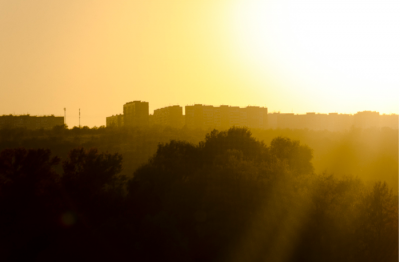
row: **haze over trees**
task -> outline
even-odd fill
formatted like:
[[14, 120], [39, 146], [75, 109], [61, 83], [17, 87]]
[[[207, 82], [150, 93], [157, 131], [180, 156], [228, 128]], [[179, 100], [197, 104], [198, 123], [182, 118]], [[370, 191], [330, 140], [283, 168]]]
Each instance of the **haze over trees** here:
[[[275, 136], [274, 131], [254, 131], [254, 135], [247, 128], [233, 128], [221, 132], [214, 130], [205, 134], [201, 130], [149, 129], [68, 129], [60, 128], [50, 131], [2, 130], [0, 145], [4, 148], [0, 153], [0, 255], [3, 261], [29, 260], [50, 261], [90, 260], [139, 261], [398, 261], [398, 196], [386, 182], [369, 183], [362, 180], [362, 173], [351, 175], [317, 171], [313, 162], [316, 152], [311, 146], [289, 136], [301, 136], [315, 144], [324, 139], [345, 139], [354, 132], [365, 134], [351, 137], [358, 147], [364, 136], [390, 140], [391, 130], [352, 131], [344, 134], [288, 130], [283, 130], [288, 136]], [[126, 176], [122, 170], [131, 162], [139, 167]], [[337, 147], [338, 155], [341, 147], [345, 156], [352, 143]], [[387, 155], [393, 154], [389, 143], [381, 142], [380, 148], [389, 149]], [[152, 155], [147, 161], [139, 162], [147, 154]], [[82, 145], [99, 149], [73, 148]], [[262, 141], [256, 137], [263, 135], [267, 138]], [[39, 149], [40, 144], [51, 149]], [[357, 150], [352, 155], [360, 156]]]
[[[313, 149], [314, 156], [311, 161], [317, 173], [326, 172], [333, 173], [337, 176], [356, 176], [365, 182], [371, 184], [379, 180], [385, 181], [398, 193], [399, 155], [399, 140], [398, 129], [382, 128], [359, 129], [355, 128], [350, 130], [341, 132], [319, 131], [303, 129], [250, 129], [254, 137], [268, 144], [275, 138], [279, 136], [288, 138], [292, 140], [297, 140]], [[51, 149], [52, 153], [64, 160], [68, 155], [69, 151], [75, 148], [96, 148], [100, 151], [122, 154], [124, 160], [122, 164], [122, 174], [130, 177], [139, 166], [145, 163], [156, 151], [159, 143], [166, 143], [172, 140], [186, 141], [193, 144], [197, 144], [204, 139], [205, 135], [213, 130], [208, 130], [154, 126], [147, 128], [87, 128], [89, 127], [66, 129], [60, 126], [49, 130], [28, 130], [23, 128], [9, 129], [0, 129], [0, 150], [4, 149], [21, 147], [28, 148], [46, 148]]]

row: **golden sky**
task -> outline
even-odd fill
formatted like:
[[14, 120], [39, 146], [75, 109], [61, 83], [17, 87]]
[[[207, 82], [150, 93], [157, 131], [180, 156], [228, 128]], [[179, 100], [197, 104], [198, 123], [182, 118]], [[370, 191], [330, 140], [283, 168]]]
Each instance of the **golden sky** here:
[[182, 106], [197, 103], [217, 106], [224, 104], [244, 107], [250, 105], [265, 106], [270, 111], [302, 113], [309, 112], [328, 112], [351, 113], [366, 110], [378, 111], [382, 113], [399, 113], [400, 59], [400, 2], [392, 0], [357, 1], [321, 0], [310, 1], [294, 0], [148, 0], [144, 1], [60, 0], [0, 0], [0, 114], [63, 115], [63, 108], [67, 107], [67, 123], [70, 128], [78, 124], [78, 110], [81, 109], [81, 125], [96, 126], [105, 125], [105, 116], [122, 113], [122, 104], [135, 100], [149, 101], [151, 114], [157, 108], [177, 104]]

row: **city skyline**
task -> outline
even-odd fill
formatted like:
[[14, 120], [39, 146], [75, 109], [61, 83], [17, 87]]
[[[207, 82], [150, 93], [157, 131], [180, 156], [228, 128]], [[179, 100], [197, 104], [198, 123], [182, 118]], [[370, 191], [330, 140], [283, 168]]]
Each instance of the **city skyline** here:
[[380, 261], [399, 262], [399, 209], [400, 1], [388, 0], [132, 0], [0, 0], [0, 261], [194, 261], [286, 261], [290, 262], [350, 261], [357, 262]]
[[352, 128], [380, 128], [387, 127], [395, 129], [399, 129], [399, 116], [394, 114], [387, 115], [374, 111], [360, 111], [355, 114], [342, 114], [334, 113], [324, 114], [312, 112], [308, 112], [305, 114], [283, 113], [277, 112], [269, 113], [267, 107], [251, 106], [244, 107], [225, 105], [221, 105], [218, 107], [203, 104], [185, 105], [185, 114], [183, 114], [183, 107], [176, 105], [155, 109], [152, 115], [149, 111], [149, 102], [145, 101], [136, 100], [123, 104], [123, 113], [106, 117], [106, 127], [146, 127], [154, 125], [169, 126], [177, 128], [203, 129], [204, 130], [212, 129], [225, 130], [233, 126], [237, 126], [261, 129], [275, 129], [279, 128], [324, 130], [333, 131], [341, 131], [348, 130]]
[[[364, 110], [365, 111], [358, 111], [354, 114], [350, 114], [333, 112], [326, 113], [316, 112], [306, 112], [302, 114], [298, 114], [290, 112], [279, 112], [274, 111], [272, 112], [268, 111], [268, 115], [275, 115], [269, 118], [273, 117], [275, 122], [277, 121], [276, 119], [277, 115], [288, 116], [304, 116], [308, 115], [327, 116], [337, 115], [342, 116], [353, 116], [362, 113], [374, 113], [380, 116], [399, 116], [398, 114], [381, 114], [381, 112]], [[82, 126], [80, 127], [89, 126], [84, 124], [78, 125], [73, 126], [69, 125], [67, 120], [69, 116], [67, 115], [62, 116], [53, 114], [45, 115], [35, 115], [26, 113], [24, 114], [6, 114], [0, 115], [0, 127], [11, 117], [22, 117], [23, 119], [32, 118], [46, 118], [51, 117], [59, 119], [63, 119], [62, 121], [70, 128], [77, 127]], [[155, 112], [170, 108], [179, 107], [182, 115], [184, 117], [187, 115], [182, 112], [186, 112], [187, 107], [199, 106], [210, 107], [217, 109], [222, 107], [235, 108], [242, 109], [251, 107], [256, 108], [263, 108], [267, 109], [267, 107], [251, 106], [243, 107], [228, 105], [222, 105], [216, 106], [201, 104], [193, 104], [191, 105], [187, 105], [183, 107], [179, 105], [172, 105], [154, 109], [152, 115], [149, 111], [148, 115], [152, 117], [155, 115]], [[114, 114], [104, 117], [105, 118], [116, 117], [120, 117], [119, 124], [116, 126], [122, 126], [123, 121], [121, 117], [124, 116], [123, 112]], [[376, 125], [379, 126], [385, 126], [394, 128], [398, 128], [398, 118], [396, 126], [393, 123], [389, 125]], [[176, 127], [181, 127], [186, 124], [184, 119], [182, 124], [172, 125]], [[292, 128], [292, 126], [292, 124], [285, 124], [282, 128]], [[106, 126], [110, 125], [106, 120], [105, 123], [96, 127]], [[277, 124], [273, 125], [270, 124], [268, 128], [277, 128]], [[86, 119], [81, 119], [79, 119], [79, 111], [78, 116], [78, 123], [82, 120], [84, 123]], [[152, 120], [153, 125], [157, 120]], [[16, 126], [22, 127], [21, 123]], [[134, 101], [128, 102], [129, 103], [136, 102]], [[228, 129], [228, 126], [223, 127]], [[294, 128], [302, 128], [300, 127], [293, 127]], [[149, 103], [147, 102], [148, 106], [149, 108]]]
[[386, 114], [399, 113], [399, 80], [398, 76], [400, 56], [399, 17], [396, 12], [400, 4], [389, 0], [360, 2], [353, 0], [343, 2], [330, 0], [314, 2], [244, 0], [188, 1], [174, 0], [93, 2], [89, 1], [34, 1], [18, 0], [12, 1], [0, 0], [0, 22], [3, 26], [0, 44], [0, 114], [63, 115], [63, 108], [67, 108], [69, 126], [77, 126], [80, 107], [82, 124], [90, 127], [104, 125], [104, 115], [119, 113], [119, 106], [131, 98], [152, 102], [150, 111], [173, 104], [181, 105], [202, 103], [215, 106], [226, 104], [241, 106], [254, 105], [268, 107], [270, 111], [301, 113], [314, 111], [324, 113], [334, 112], [355, 114], [359, 110], [377, 111]]

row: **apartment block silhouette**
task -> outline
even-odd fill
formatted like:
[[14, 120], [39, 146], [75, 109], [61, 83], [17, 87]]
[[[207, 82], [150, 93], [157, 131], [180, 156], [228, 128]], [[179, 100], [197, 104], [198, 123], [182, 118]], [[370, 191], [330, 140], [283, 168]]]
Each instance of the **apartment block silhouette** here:
[[202, 128], [200, 129], [206, 128], [206, 129], [214, 127], [216, 122], [215, 117], [214, 111], [212, 106], [204, 106], [200, 104], [196, 104], [192, 106], [185, 106], [185, 125], [189, 128]]
[[250, 128], [266, 128], [268, 121], [268, 112], [267, 108], [259, 107], [250, 107], [242, 108], [234, 106], [221, 105], [220, 107], [215, 107], [207, 105], [196, 104], [194, 105], [185, 107], [185, 123], [188, 128], [197, 128], [208, 129], [213, 128], [222, 129], [226, 129], [232, 126], [246, 126]]
[[383, 114], [385, 115], [380, 115], [380, 118], [379, 123], [380, 127], [389, 127], [394, 129], [399, 128], [399, 115], [391, 114], [392, 115], [387, 115]]
[[127, 103], [123, 105], [123, 111], [124, 121], [123, 125], [126, 126], [148, 126], [149, 122], [149, 103], [147, 102], [137, 101], [133, 101]]
[[387, 127], [395, 129], [399, 128], [399, 115], [381, 115], [377, 112], [371, 111], [364, 111], [362, 112], [358, 112], [354, 115], [348, 114], [340, 114], [336, 113], [322, 114], [311, 112], [305, 114], [281, 113], [268, 113], [268, 123], [267, 128], [271, 128], [274, 129], [279, 128], [283, 129], [287, 128], [294, 129], [302, 129], [323, 130], [336, 131], [347, 130], [353, 127], [358, 128], [378, 128]]
[[50, 129], [56, 126], [64, 125], [64, 117], [48, 116], [39, 116], [21, 115], [17, 116], [11, 115], [4, 115], [0, 117], [0, 128], [16, 128], [21, 127], [31, 129]]
[[173, 105], [175, 106], [171, 106], [158, 109], [154, 110], [154, 114], [153, 114], [151, 123], [154, 124], [169, 126], [179, 128], [183, 127], [184, 123], [183, 119], [184, 119], [182, 112], [182, 107], [178, 105]]
[[153, 115], [149, 115], [149, 103], [142, 101], [132, 101], [123, 105], [123, 114], [107, 117], [106, 122], [107, 126], [137, 126], [160, 125], [180, 128], [184, 126], [194, 129], [213, 129], [224, 130], [234, 126], [243, 126], [251, 128], [268, 129], [303, 129], [337, 131], [348, 130], [352, 128], [378, 128], [387, 127], [395, 129], [399, 129], [399, 115], [380, 115], [379, 112], [371, 111], [366, 111], [358, 112], [354, 115], [333, 113], [323, 114], [313, 112], [309, 112], [305, 114], [281, 113], [268, 113], [268, 109], [264, 107], [250, 106], [243, 108], [236, 106], [223, 105], [216, 107], [209, 105], [197, 104], [185, 106], [185, 115], [182, 114], [182, 107], [178, 105], [155, 109]]
[[120, 114], [119, 115], [115, 115], [108, 117], [106, 117], [106, 126], [109, 127], [109, 126], [120, 127], [124, 126], [124, 115]]

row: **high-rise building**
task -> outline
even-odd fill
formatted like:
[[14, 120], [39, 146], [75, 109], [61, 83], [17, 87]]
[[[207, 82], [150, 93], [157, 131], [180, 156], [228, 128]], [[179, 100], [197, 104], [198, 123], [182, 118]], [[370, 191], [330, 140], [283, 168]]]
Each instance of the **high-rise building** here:
[[112, 126], [116, 127], [120, 127], [124, 126], [124, 115], [121, 114], [113, 116], [115, 115], [108, 117], [106, 117], [106, 126], [108, 127], [112, 127]]
[[0, 128], [16, 128], [21, 127], [31, 129], [50, 129], [56, 126], [60, 126], [64, 125], [64, 117], [48, 116], [39, 116], [21, 115], [17, 116], [11, 115], [4, 115], [0, 117]]
[[215, 109], [215, 124], [216, 128], [220, 130], [227, 129], [231, 126], [230, 115], [230, 107], [227, 105], [222, 105], [216, 108]]
[[171, 106], [158, 109], [154, 110], [153, 121], [152, 119], [152, 124], [155, 124], [169, 126], [180, 128], [184, 125], [183, 120], [182, 107], [178, 105], [173, 105], [175, 106]]
[[380, 115], [380, 119], [379, 126], [382, 127], [387, 127], [395, 129], [399, 129], [399, 115], [392, 114], [388, 115], [384, 114], [385, 115]]
[[195, 128], [210, 129], [215, 128], [220, 130], [227, 129], [233, 126], [246, 126], [252, 128], [266, 128], [268, 121], [268, 112], [267, 108], [257, 107], [252, 107], [240, 108], [236, 106], [232, 106], [222, 105], [218, 107], [209, 106], [198, 104], [185, 107], [186, 115], [186, 126], [190, 128]]
[[149, 103], [147, 102], [137, 101], [133, 101], [127, 103], [123, 105], [124, 125], [127, 126], [148, 126], [149, 122]]
[[[185, 124], [188, 128], [213, 129], [224, 130], [233, 126], [266, 129], [267, 128], [278, 128], [301, 129], [322, 130], [335, 131], [348, 130], [353, 127], [360, 128], [387, 127], [399, 129], [399, 115], [381, 115], [377, 112], [366, 111], [358, 112], [354, 115], [333, 113], [325, 114], [311, 112], [304, 114], [282, 113], [268, 113], [268, 108], [253, 106], [249, 106], [245, 108], [241, 108], [234, 106], [223, 105], [216, 107], [209, 105], [196, 104], [185, 106], [186, 115], [182, 115], [182, 107], [176, 105], [158, 109], [155, 110], [153, 115], [149, 115], [149, 102], [133, 101], [123, 105], [123, 115], [110, 116], [106, 118], [107, 126], [147, 126], [151, 124], [167, 125], [180, 128]], [[13, 126], [23, 126], [22, 119], [13, 121]], [[5, 125], [7, 121], [5, 119], [0, 119], [0, 127]]]
[[[185, 125], [189, 128], [205, 128], [204, 120], [206, 119], [210, 120], [210, 113], [212, 109], [205, 110], [205, 106], [204, 106], [200, 104], [196, 104], [192, 106], [185, 106]], [[208, 106], [208, 108], [212, 108], [212, 106]], [[205, 113], [206, 110], [209, 113]], [[207, 114], [206, 118], [205, 116]]]
[[294, 128], [295, 116], [293, 113], [280, 113], [278, 117], [278, 128], [286, 129], [287, 128], [291, 129]]
[[371, 111], [365, 111], [361, 112], [357, 112], [354, 116], [354, 126], [356, 127], [363, 128], [378, 127], [379, 125], [379, 112]]
[[264, 128], [264, 129], [268, 127], [268, 109], [263, 107], [253, 106], [249, 106], [241, 110], [245, 114], [242, 114], [242, 119], [243, 117], [244, 121], [243, 125], [248, 127], [251, 128]]
[[267, 128], [272, 129], [277, 129], [278, 127], [278, 118], [280, 113], [275, 112], [273, 113], [268, 113], [268, 123]]

